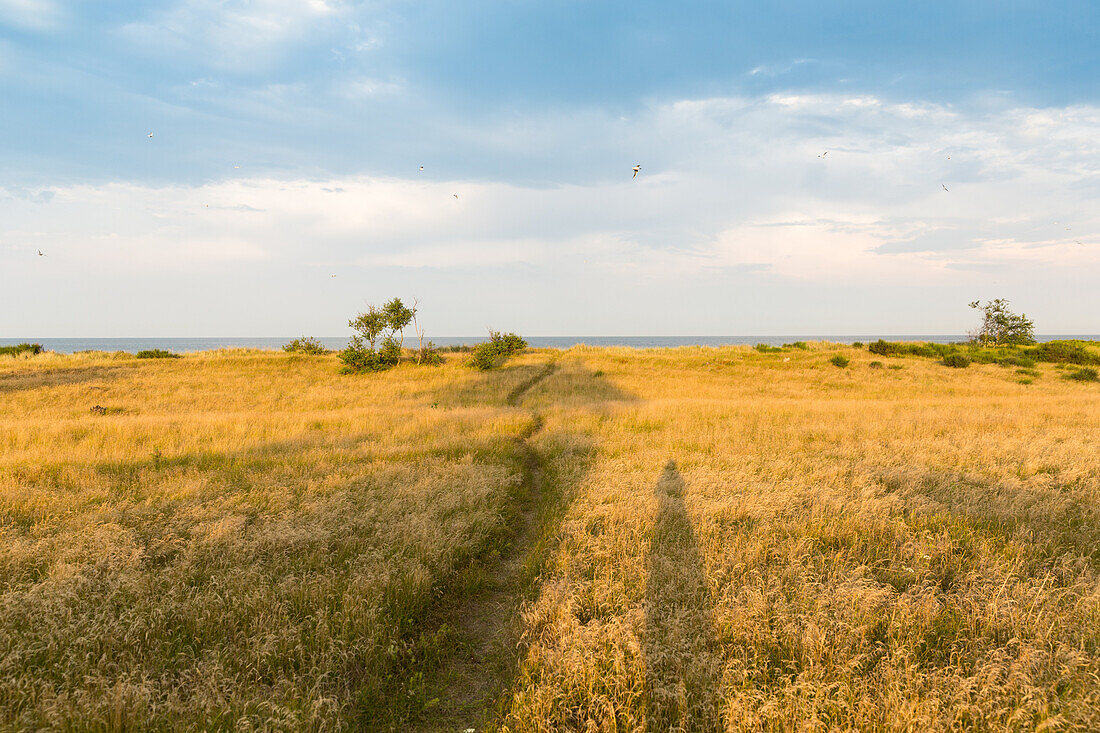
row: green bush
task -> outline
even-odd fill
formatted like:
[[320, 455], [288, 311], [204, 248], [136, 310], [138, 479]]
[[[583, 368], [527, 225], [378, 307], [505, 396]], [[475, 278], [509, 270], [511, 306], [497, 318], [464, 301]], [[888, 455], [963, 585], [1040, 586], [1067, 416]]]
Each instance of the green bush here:
[[959, 347], [949, 344], [890, 342], [880, 339], [868, 345], [868, 352], [883, 356], [916, 356], [929, 358], [942, 357], [957, 351]]
[[1026, 354], [1037, 361], [1048, 362], [1069, 363], [1081, 365], [1087, 365], [1100, 364], [1100, 356], [1091, 351], [1088, 347], [1089, 342], [1078, 340], [1055, 340], [1039, 344], [1027, 350]]
[[852, 343], [852, 348], [862, 349], [864, 345], [863, 342], [857, 341], [856, 341]]
[[502, 333], [490, 330], [489, 335], [489, 341], [478, 344], [472, 349], [470, 365], [479, 370], [486, 370], [494, 368], [501, 364], [509, 357], [521, 351], [527, 347], [527, 342], [521, 337], [513, 333]]
[[434, 345], [430, 340], [414, 351], [416, 364], [425, 365], [439, 365], [443, 363], [443, 358], [440, 352], [441, 350]]
[[180, 355], [166, 350], [158, 349], [153, 349], [149, 350], [141, 350], [136, 353], [135, 357], [139, 359], [165, 359], [180, 358]]
[[42, 344], [34, 343], [20, 343], [20, 344], [8, 346], [0, 346], [0, 355], [16, 355], [24, 353], [29, 353], [35, 355], [40, 354], [43, 350]]
[[398, 340], [394, 335], [384, 337], [378, 350], [378, 363], [387, 368], [398, 364], [402, 354], [402, 348]]
[[304, 336], [300, 338], [297, 338], [286, 344], [282, 348], [285, 352], [292, 353], [298, 353], [308, 355], [323, 355], [330, 352], [316, 338]]
[[944, 355], [941, 363], [948, 367], [957, 368], [966, 368], [971, 364], [971, 360], [967, 357], [961, 354], [955, 353]]
[[884, 369], [884, 364], [880, 361], [871, 361], [868, 366], [872, 369]]
[[514, 333], [502, 333], [489, 330], [490, 342], [499, 353], [506, 356], [511, 356], [527, 348], [528, 344], [523, 338]]
[[1100, 374], [1096, 369], [1088, 368], [1082, 368], [1064, 376], [1065, 379], [1086, 382], [1095, 382], [1100, 381]]
[[1030, 369], [1036, 366], [1037, 362], [1033, 359], [1029, 357], [1021, 355], [1014, 355], [998, 359], [996, 363], [1002, 366], [1013, 366], [1026, 368]]
[[791, 348], [803, 350], [809, 350], [810, 347], [803, 341], [798, 341], [783, 345], [783, 348]]
[[495, 368], [504, 362], [505, 356], [498, 351], [492, 342], [484, 342], [476, 345], [471, 352], [471, 357], [469, 363], [472, 367], [478, 370], [485, 371]]
[[366, 343], [361, 336], [355, 335], [350, 339], [347, 347], [339, 353], [338, 358], [343, 364], [340, 371], [344, 373], [353, 373], [369, 371], [377, 371], [384, 368], [379, 361], [377, 351]]
[[838, 354], [830, 358], [830, 363], [837, 367], [841, 368], [845, 368], [850, 364], [850, 360], [842, 355]]
[[761, 343], [757, 343], [753, 348], [757, 351], [761, 353], [772, 353], [781, 352], [784, 350], [779, 347], [774, 347], [767, 344]]

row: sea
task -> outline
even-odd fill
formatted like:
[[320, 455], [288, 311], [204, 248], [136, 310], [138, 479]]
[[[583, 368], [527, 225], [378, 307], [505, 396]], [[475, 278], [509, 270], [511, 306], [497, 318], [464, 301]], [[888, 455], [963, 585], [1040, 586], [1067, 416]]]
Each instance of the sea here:
[[[712, 336], [525, 336], [531, 347], [567, 348], [577, 345], [641, 348], [664, 348], [688, 346], [756, 345], [761, 343], [776, 347], [797, 341], [826, 341], [839, 343], [870, 342], [880, 338], [892, 341], [924, 341], [938, 343], [964, 342], [968, 338], [962, 334], [864, 334], [860, 335]], [[40, 338], [29, 336], [14, 338], [0, 337], [0, 346], [27, 342], [41, 344], [46, 350], [62, 353], [86, 351], [120, 351], [133, 353], [148, 349], [163, 349], [178, 353], [212, 350], [226, 348], [279, 349], [295, 337], [159, 337], [119, 338]], [[485, 336], [429, 337], [436, 346], [473, 345], [486, 340]], [[1061, 339], [1100, 340], [1100, 334], [1049, 334], [1035, 336], [1038, 341]], [[344, 348], [348, 341], [347, 335], [318, 338], [326, 348], [337, 350]], [[406, 346], [411, 342], [406, 336]]]

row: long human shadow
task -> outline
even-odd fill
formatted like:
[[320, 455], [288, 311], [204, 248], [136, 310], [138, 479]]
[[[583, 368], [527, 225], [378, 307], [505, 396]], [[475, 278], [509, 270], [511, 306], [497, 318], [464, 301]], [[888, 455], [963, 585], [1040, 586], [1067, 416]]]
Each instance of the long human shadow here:
[[647, 558], [646, 613], [643, 649], [646, 672], [647, 731], [717, 731], [721, 729], [721, 666], [714, 616], [714, 606], [705, 575], [704, 564], [684, 502], [684, 481], [674, 461], [669, 460], [654, 490], [659, 506]]

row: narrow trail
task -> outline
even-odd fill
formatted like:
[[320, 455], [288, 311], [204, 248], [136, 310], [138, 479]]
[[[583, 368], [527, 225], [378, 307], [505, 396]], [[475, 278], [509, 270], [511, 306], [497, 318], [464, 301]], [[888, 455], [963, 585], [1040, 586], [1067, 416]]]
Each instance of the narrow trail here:
[[[441, 620], [457, 631], [459, 643], [448, 659], [442, 674], [438, 708], [415, 729], [426, 731], [481, 731], [495, 716], [500, 699], [506, 692], [519, 662], [522, 622], [520, 612], [527, 595], [530, 578], [526, 577], [525, 568], [539, 535], [543, 487], [542, 460], [530, 441], [543, 427], [543, 418], [532, 410], [530, 424], [515, 438], [523, 461], [522, 489], [517, 496], [518, 505], [510, 527], [510, 538], [498, 557], [485, 568], [477, 592], [441, 612]], [[505, 400], [509, 406], [517, 407], [528, 392], [555, 371], [557, 365], [551, 360], [536, 374], [510, 392]]]

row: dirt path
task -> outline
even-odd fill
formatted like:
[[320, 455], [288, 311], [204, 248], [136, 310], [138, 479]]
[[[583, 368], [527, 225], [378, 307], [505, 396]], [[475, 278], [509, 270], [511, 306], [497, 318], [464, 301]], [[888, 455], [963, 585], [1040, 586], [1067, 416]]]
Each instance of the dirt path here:
[[[438, 707], [416, 729], [426, 731], [480, 731], [495, 717], [497, 705], [506, 692], [519, 662], [522, 629], [521, 608], [529, 594], [531, 578], [527, 577], [525, 568], [538, 538], [542, 508], [543, 474], [541, 459], [530, 441], [542, 428], [543, 419], [533, 411], [531, 423], [516, 439], [523, 461], [522, 489], [516, 513], [513, 518], [511, 538], [500, 554], [484, 568], [478, 588], [473, 594], [443, 609], [439, 621], [456, 629], [459, 642], [446, 661], [442, 675]], [[550, 361], [534, 376], [514, 389], [507, 397], [507, 405], [518, 406], [529, 390], [554, 372], [556, 365]]]

